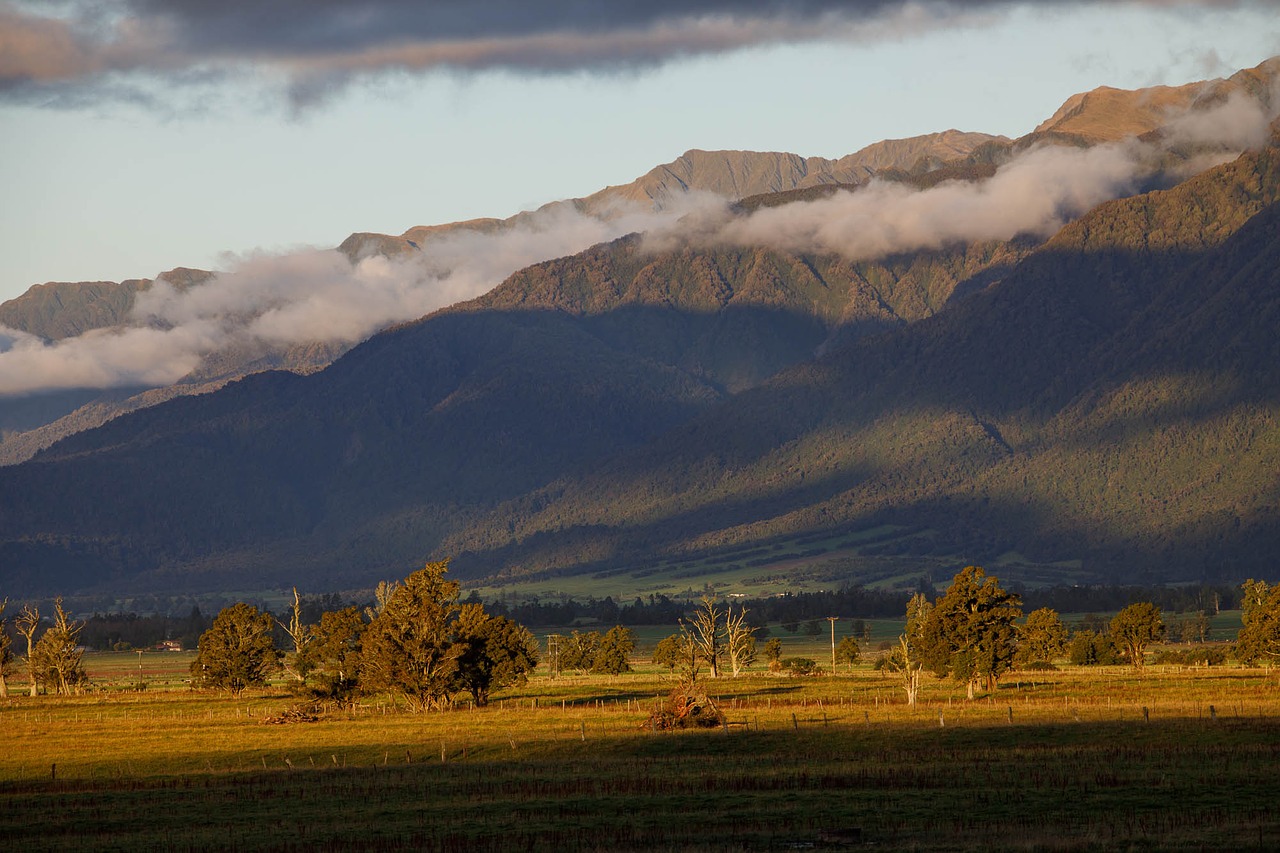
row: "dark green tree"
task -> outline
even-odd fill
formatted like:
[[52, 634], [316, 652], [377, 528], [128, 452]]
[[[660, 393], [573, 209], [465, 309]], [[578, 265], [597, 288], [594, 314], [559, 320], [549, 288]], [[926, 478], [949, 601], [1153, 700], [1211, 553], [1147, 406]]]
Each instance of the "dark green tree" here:
[[280, 653], [274, 646], [272, 638], [274, 623], [271, 616], [246, 603], [238, 603], [220, 611], [211, 626], [199, 639], [197, 656], [190, 664], [194, 687], [226, 690], [238, 695], [249, 686], [265, 684], [267, 675], [279, 665]]
[[852, 636], [845, 636], [837, 645], [835, 654], [837, 662], [842, 663], [847, 663], [851, 672], [853, 671], [854, 664], [860, 659], [860, 648], [857, 639]]
[[459, 663], [458, 675], [460, 686], [470, 692], [477, 706], [486, 706], [491, 692], [507, 686], [525, 683], [528, 673], [536, 669], [540, 654], [538, 641], [527, 628], [503, 616], [489, 616], [480, 604], [465, 604], [461, 608], [455, 628], [456, 641], [462, 648]]
[[670, 670], [679, 674], [683, 681], [694, 682], [697, 678], [699, 659], [695, 642], [687, 631], [682, 631], [660, 641], [655, 648], [653, 654], [653, 662], [657, 665], [666, 666]]
[[984, 570], [976, 566], [968, 566], [957, 573], [946, 593], [936, 602], [925, 623], [921, 637], [922, 663], [941, 677], [947, 675], [966, 684], [969, 698], [973, 699], [975, 686], [985, 680], [987, 690], [994, 690], [1000, 676], [1012, 666], [1016, 648], [1017, 630], [1014, 621], [1021, 616], [1020, 597], [1001, 588], [996, 578], [986, 576]]
[[1057, 612], [1050, 608], [1040, 608], [1029, 614], [1017, 633], [1017, 650], [1014, 661], [1021, 666], [1038, 662], [1050, 662], [1054, 659], [1063, 655], [1066, 649], [1066, 630]]
[[603, 635], [593, 661], [592, 671], [599, 674], [616, 675], [631, 670], [630, 658], [635, 648], [634, 636], [630, 630], [621, 626], [615, 626]]
[[1122, 610], [1110, 621], [1110, 635], [1129, 661], [1134, 670], [1141, 671], [1144, 665], [1145, 650], [1148, 645], [1163, 638], [1165, 631], [1160, 609], [1150, 602], [1139, 602], [1130, 605]]
[[1242, 627], [1238, 634], [1234, 649], [1234, 655], [1240, 662], [1250, 665], [1263, 661], [1280, 659], [1280, 585], [1269, 586], [1266, 582], [1249, 579], [1243, 586], [1243, 594], [1241, 602]]
[[559, 662], [562, 669], [569, 669], [584, 673], [592, 671], [602, 640], [601, 633], [594, 631], [582, 633], [575, 630], [566, 638], [562, 638], [560, 645], [560, 657]]
[[340, 610], [322, 612], [319, 623], [311, 627], [311, 635], [297, 659], [300, 670], [305, 672], [314, 684], [313, 689], [318, 696], [343, 701], [349, 700], [358, 688], [362, 641], [366, 625], [360, 608], [352, 606]]
[[1068, 646], [1068, 660], [1074, 665], [1113, 665], [1120, 662], [1119, 651], [1109, 636], [1089, 629], [1084, 629], [1076, 632], [1072, 637]]
[[448, 562], [432, 562], [406, 578], [403, 584], [390, 588], [365, 633], [362, 644], [360, 678], [364, 689], [385, 690], [403, 699], [410, 708], [420, 712], [446, 705], [458, 680], [460, 659], [466, 647], [454, 641], [452, 621], [458, 610], [459, 584], [445, 579]]
[[781, 668], [782, 650], [782, 644], [780, 638], [772, 637], [767, 640], [764, 647], [764, 653], [766, 661], [771, 671], [776, 671]]

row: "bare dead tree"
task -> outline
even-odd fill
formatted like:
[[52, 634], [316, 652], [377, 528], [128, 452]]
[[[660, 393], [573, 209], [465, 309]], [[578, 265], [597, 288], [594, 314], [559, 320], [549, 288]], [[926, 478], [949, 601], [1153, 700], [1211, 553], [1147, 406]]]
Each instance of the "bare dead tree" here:
[[285, 631], [293, 645], [293, 652], [285, 659], [284, 670], [299, 682], [304, 682], [306, 675], [304, 668], [300, 663], [305, 660], [303, 653], [313, 637], [310, 627], [303, 624], [301, 615], [302, 611], [300, 596], [295, 586], [293, 590], [294, 600], [290, 610], [290, 619], [289, 624], [276, 620], [280, 627]]
[[912, 707], [916, 704], [922, 669], [919, 647], [920, 633], [932, 607], [923, 593], [916, 593], [907, 605], [907, 617], [905, 631], [898, 639], [898, 644], [887, 661], [887, 668], [900, 675], [908, 706]]
[[7, 625], [3, 615], [8, 603], [7, 598], [0, 602], [0, 698], [8, 698], [8, 692], [7, 677], [11, 672], [13, 661], [11, 645], [11, 640], [6, 629]]
[[36, 675], [36, 661], [34, 656], [35, 636], [40, 624], [41, 619], [38, 608], [30, 604], [25, 604], [21, 613], [15, 619], [15, 625], [21, 635], [25, 638], [27, 646], [26, 658], [29, 681], [29, 695], [33, 697], [38, 696], [38, 681]]
[[745, 607], [736, 615], [732, 612], [732, 606], [727, 606], [725, 612], [725, 623], [726, 647], [729, 661], [733, 676], [737, 677], [741, 671], [756, 660], [756, 645], [754, 629], [744, 621], [748, 611]]
[[718, 678], [720, 663], [725, 653], [723, 641], [724, 633], [722, 623], [725, 613], [720, 610], [710, 596], [704, 596], [700, 606], [694, 612], [691, 623], [690, 636], [699, 656], [709, 664], [711, 678]]

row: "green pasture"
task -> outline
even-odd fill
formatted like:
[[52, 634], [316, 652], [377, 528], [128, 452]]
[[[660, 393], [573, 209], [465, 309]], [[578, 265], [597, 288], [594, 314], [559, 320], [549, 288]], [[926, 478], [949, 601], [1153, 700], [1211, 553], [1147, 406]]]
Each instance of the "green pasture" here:
[[[12, 696], [0, 704], [7, 748], [0, 752], [0, 834], [20, 850], [749, 850], [818, 849], [933, 850], [1132, 850], [1275, 849], [1280, 843], [1274, 780], [1280, 776], [1280, 673], [1238, 668], [1151, 667], [1140, 676], [1118, 667], [1011, 673], [994, 692], [966, 702], [963, 687], [926, 676], [920, 705], [910, 710], [896, 681], [861, 664], [853, 674], [796, 678], [759, 673], [704, 682], [731, 725], [709, 730], [654, 732], [646, 725], [649, 711], [674, 681], [652, 670], [615, 677], [535, 675], [528, 684], [499, 693], [489, 707], [410, 715], [382, 697], [310, 722], [268, 723], [300, 700], [281, 686], [236, 698], [190, 691], [175, 684], [134, 692], [136, 654], [89, 655], [88, 668], [102, 690], [76, 698]], [[157, 682], [169, 677], [189, 655], [171, 654], [156, 663]]]
[[[762, 597], [784, 592], [831, 590], [852, 583], [874, 588], [913, 588], [920, 578], [929, 576], [932, 570], [953, 570], [967, 561], [964, 555], [937, 551], [934, 530], [885, 524], [836, 534], [825, 533], [720, 549], [715, 554], [693, 557], [673, 557], [599, 572], [560, 577], [537, 578], [474, 588], [486, 600], [509, 594], [524, 597], [570, 596], [579, 598], [612, 596], [619, 603], [653, 594], [694, 600], [706, 590], [717, 594]], [[1079, 562], [1038, 563], [1011, 551], [998, 559], [1001, 578], [1036, 586], [1090, 579], [1080, 569]]]

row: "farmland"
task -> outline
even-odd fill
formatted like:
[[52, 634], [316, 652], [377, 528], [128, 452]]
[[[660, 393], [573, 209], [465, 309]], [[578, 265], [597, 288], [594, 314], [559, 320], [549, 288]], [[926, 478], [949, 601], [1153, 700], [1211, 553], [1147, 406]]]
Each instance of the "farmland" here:
[[526, 685], [496, 694], [490, 707], [410, 715], [374, 698], [311, 722], [263, 724], [300, 701], [281, 686], [239, 696], [193, 692], [181, 685], [187, 654], [147, 655], [141, 660], [147, 690], [137, 690], [137, 657], [128, 653], [87, 657], [96, 692], [72, 698], [10, 696], [0, 706], [7, 747], [0, 756], [1, 832], [18, 849], [345, 849], [532, 850], [779, 849], [865, 845], [880, 850], [1274, 849], [1280, 842], [1274, 781], [1280, 768], [1280, 677], [1262, 669], [1152, 666], [1139, 677], [1122, 668], [1063, 668], [1057, 671], [1010, 673], [995, 691], [965, 702], [963, 686], [926, 677], [919, 706], [908, 709], [896, 681], [862, 663], [850, 674], [797, 678], [759, 673], [704, 682], [731, 725], [711, 730], [653, 732], [647, 714], [674, 679], [651, 669], [616, 677], [535, 675]]

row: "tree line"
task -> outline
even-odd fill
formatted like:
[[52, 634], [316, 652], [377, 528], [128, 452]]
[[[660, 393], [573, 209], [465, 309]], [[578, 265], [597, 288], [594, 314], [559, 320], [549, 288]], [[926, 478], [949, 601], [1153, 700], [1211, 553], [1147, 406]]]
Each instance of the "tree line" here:
[[[298, 688], [316, 697], [347, 701], [362, 693], [391, 693], [419, 711], [444, 705], [463, 692], [483, 706], [493, 690], [523, 682], [541, 660], [540, 646], [528, 628], [500, 612], [489, 612], [475, 595], [461, 601], [458, 583], [445, 579], [448, 561], [428, 564], [399, 583], [380, 584], [369, 606], [345, 605], [337, 595], [306, 599], [294, 591], [293, 605], [279, 617], [242, 602], [223, 609], [201, 633], [191, 670], [193, 686], [240, 692], [282, 669]], [[1126, 663], [1141, 670], [1147, 649], [1177, 628], [1177, 640], [1207, 639], [1209, 627], [1204, 611], [1169, 626], [1157, 603], [1133, 601], [1109, 621], [1090, 616], [1071, 634], [1054, 608], [1040, 607], [1023, 617], [1023, 598], [974, 565], [957, 572], [946, 592], [933, 598], [920, 591], [908, 598], [904, 631], [876, 665], [898, 674], [913, 704], [922, 671], [965, 684], [970, 697], [981, 684], [989, 690], [1012, 668], [1049, 668], [1064, 655], [1078, 665]], [[88, 684], [82, 661], [86, 623], [71, 619], [60, 598], [47, 618], [31, 603], [9, 620], [6, 601], [0, 602], [0, 696], [8, 696], [8, 678], [25, 668], [30, 692], [80, 693]], [[768, 635], [747, 603], [723, 603], [708, 595], [691, 611], [677, 617], [679, 631], [658, 643], [652, 661], [694, 682], [704, 671], [712, 677], [739, 674], [758, 661], [757, 639]], [[636, 643], [629, 629], [620, 624], [606, 632], [574, 632], [549, 637], [547, 666], [553, 676], [565, 671], [616, 674], [628, 671]], [[1230, 651], [1244, 664], [1280, 660], [1280, 586], [1249, 579], [1233, 594], [1242, 611], [1242, 626]], [[805, 674], [820, 668], [813, 659], [781, 657], [782, 643], [775, 637], [764, 644], [763, 656], [771, 670]], [[860, 660], [858, 620], [853, 620], [854, 634], [836, 642], [834, 616], [831, 620], [832, 668]], [[1216, 663], [1199, 650], [1162, 651], [1157, 662]], [[822, 634], [820, 620], [810, 619], [805, 633]], [[205, 618], [193, 609], [188, 628]]]

